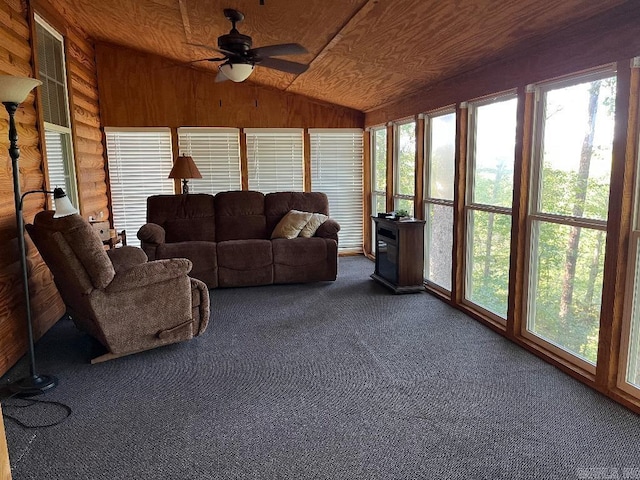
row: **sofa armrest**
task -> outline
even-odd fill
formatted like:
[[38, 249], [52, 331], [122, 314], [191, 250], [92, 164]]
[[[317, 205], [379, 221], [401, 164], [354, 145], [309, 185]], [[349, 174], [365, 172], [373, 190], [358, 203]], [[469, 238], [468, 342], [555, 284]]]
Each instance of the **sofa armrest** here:
[[316, 237], [326, 238], [333, 239], [338, 243], [338, 233], [340, 230], [340, 226], [336, 220], [329, 218], [319, 227], [315, 234]]
[[190, 260], [182, 258], [174, 258], [176, 259], [159, 260], [136, 265], [124, 271], [117, 273], [110, 284], [105, 289], [105, 293], [114, 293], [144, 287], [187, 275], [191, 271], [192, 263]]
[[165, 231], [163, 227], [154, 223], [147, 223], [141, 227], [137, 233], [137, 237], [143, 242], [154, 244], [160, 244], [165, 243]]
[[158, 245], [165, 243], [165, 229], [159, 225], [152, 223], [147, 223], [141, 227], [137, 233], [137, 237], [141, 240], [141, 247], [150, 261], [156, 260], [157, 256], [156, 252]]
[[139, 248], [131, 246], [122, 246], [124, 247], [107, 250], [107, 253], [112, 262], [116, 273], [124, 271], [136, 265], [146, 263], [148, 259], [147, 256], [143, 250]]

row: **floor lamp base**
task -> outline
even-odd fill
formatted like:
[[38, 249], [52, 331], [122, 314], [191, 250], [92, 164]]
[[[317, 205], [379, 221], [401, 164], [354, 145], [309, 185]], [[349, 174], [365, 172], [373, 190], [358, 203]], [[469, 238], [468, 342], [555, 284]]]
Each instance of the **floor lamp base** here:
[[17, 397], [29, 397], [39, 395], [51, 390], [57, 386], [58, 382], [57, 377], [46, 375], [34, 375], [16, 381], [8, 385], [10, 391]]

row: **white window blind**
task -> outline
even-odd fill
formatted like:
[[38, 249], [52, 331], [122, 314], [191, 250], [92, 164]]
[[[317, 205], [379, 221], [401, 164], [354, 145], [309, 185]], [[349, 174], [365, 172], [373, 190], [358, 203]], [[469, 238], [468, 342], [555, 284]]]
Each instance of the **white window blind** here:
[[50, 123], [62, 126], [69, 127], [69, 121], [64, 56], [63, 37], [44, 22], [40, 17], [36, 17], [36, 31], [38, 47], [37, 54], [39, 62], [39, 78], [43, 83], [40, 90], [42, 99], [44, 121]]
[[167, 178], [173, 165], [171, 131], [167, 128], [123, 129], [105, 128], [114, 225], [117, 230], [127, 229], [128, 244], [139, 245], [136, 235], [140, 227], [146, 223], [146, 204], [148, 196], [162, 194], [174, 194], [174, 180]]
[[67, 181], [68, 177], [65, 170], [65, 139], [62, 133], [45, 129], [45, 133], [46, 151], [49, 182], [52, 189], [58, 187], [68, 190]]
[[69, 199], [74, 205], [78, 207], [77, 187], [71, 138], [72, 133], [71, 128], [67, 87], [67, 79], [65, 67], [64, 40], [63, 36], [36, 14], [36, 27], [38, 70], [38, 77], [43, 83], [39, 91], [42, 102], [45, 134], [46, 159], [48, 174], [48, 184], [50, 188], [60, 187], [64, 189]]
[[303, 191], [303, 129], [245, 129], [247, 144], [248, 178], [249, 189], [266, 193], [282, 191]]
[[234, 128], [178, 128], [178, 137], [180, 154], [191, 156], [202, 176], [202, 179], [193, 179], [189, 181], [190, 192], [214, 194], [224, 191], [241, 189], [239, 130]]
[[362, 129], [310, 129], [311, 176], [312, 190], [326, 193], [329, 200], [331, 218], [335, 219], [341, 227], [339, 234], [339, 250], [362, 250], [363, 238], [363, 146]]

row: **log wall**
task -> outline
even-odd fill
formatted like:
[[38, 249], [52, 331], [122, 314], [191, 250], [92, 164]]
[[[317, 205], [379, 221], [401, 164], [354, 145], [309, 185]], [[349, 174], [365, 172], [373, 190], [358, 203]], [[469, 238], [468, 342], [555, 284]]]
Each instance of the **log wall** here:
[[[21, 272], [18, 248], [11, 161], [8, 152], [8, 114], [3, 107], [0, 111], [0, 374], [4, 372], [20, 358], [27, 348], [24, 295], [21, 283]], [[34, 76], [32, 65], [31, 37], [28, 10], [19, 0], [2, 0], [0, 4], [0, 74], [21, 76]], [[40, 137], [35, 94], [31, 93], [16, 113], [18, 140], [21, 153], [19, 164], [21, 191], [44, 188], [43, 159], [40, 147]], [[27, 242], [31, 300], [34, 325], [34, 333], [37, 339], [64, 314], [64, 307], [55, 287], [50, 273], [31, 242], [27, 237]], [[36, 213], [44, 208], [44, 196], [32, 195], [25, 200], [24, 217], [26, 222], [30, 222]]]
[[[93, 45], [79, 29], [67, 25], [56, 13], [55, 6], [39, 0], [28, 3], [17, 0], [0, 0], [0, 74], [23, 76], [36, 76], [32, 55], [33, 33], [33, 11], [37, 12], [65, 36], [69, 90], [71, 105], [75, 157], [81, 213], [85, 217], [101, 211], [108, 216], [102, 137], [100, 126], [96, 73]], [[3, 107], [0, 112], [0, 374], [5, 373], [27, 350], [27, 334], [25, 324], [25, 308], [21, 281], [13, 191], [11, 162], [8, 152], [8, 115]], [[46, 161], [42, 153], [43, 128], [38, 106], [40, 101], [36, 90], [20, 105], [16, 118], [21, 154], [19, 162], [21, 191], [46, 188]], [[55, 287], [51, 274], [27, 236], [29, 279], [35, 338], [39, 338], [64, 315], [65, 307]], [[24, 222], [31, 222], [36, 213], [46, 208], [44, 195], [30, 195], [24, 202]]]
[[86, 219], [90, 216], [99, 217], [102, 212], [102, 219], [108, 219], [109, 215], [105, 163], [105, 152], [102, 135], [94, 44], [81, 31], [71, 26], [67, 31], [67, 43], [66, 47], [72, 121], [78, 190], [81, 213]]

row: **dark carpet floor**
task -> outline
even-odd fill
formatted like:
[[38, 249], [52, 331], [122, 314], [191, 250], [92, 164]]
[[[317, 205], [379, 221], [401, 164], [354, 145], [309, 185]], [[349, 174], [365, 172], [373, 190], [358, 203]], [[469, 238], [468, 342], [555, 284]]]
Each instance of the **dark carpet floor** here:
[[[640, 478], [640, 417], [590, 389], [426, 293], [396, 296], [369, 279], [374, 264], [362, 257], [340, 258], [339, 279], [333, 283], [212, 290], [212, 323], [206, 333], [197, 339], [93, 366], [87, 361], [98, 352], [96, 344], [66, 320], [57, 324], [36, 346], [40, 372], [58, 375], [60, 387], [40, 398], [65, 402], [74, 412], [62, 425], [30, 431], [5, 420], [14, 480], [37, 479], [518, 479]], [[2, 408], [27, 422], [49, 422], [60, 416], [58, 408], [39, 405], [24, 409], [12, 407], [20, 402], [8, 400]], [[24, 358], [1, 382], [23, 376], [28, 368]]]

